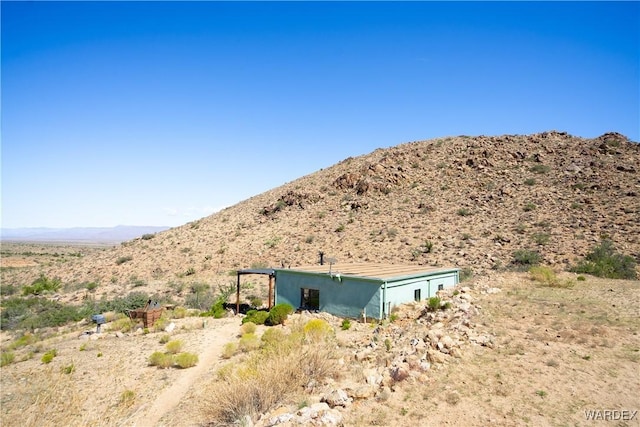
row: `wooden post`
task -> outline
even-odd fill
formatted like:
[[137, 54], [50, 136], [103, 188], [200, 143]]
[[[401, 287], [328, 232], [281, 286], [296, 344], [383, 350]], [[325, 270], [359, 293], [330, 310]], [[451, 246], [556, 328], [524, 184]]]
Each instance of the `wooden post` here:
[[273, 305], [273, 276], [271, 275], [269, 275], [269, 281], [268, 300], [268, 308], [271, 309]]
[[240, 304], [240, 299], [239, 301], [240, 295], [240, 275], [241, 274], [237, 273], [237, 283], [236, 302], [236, 314], [239, 314]]

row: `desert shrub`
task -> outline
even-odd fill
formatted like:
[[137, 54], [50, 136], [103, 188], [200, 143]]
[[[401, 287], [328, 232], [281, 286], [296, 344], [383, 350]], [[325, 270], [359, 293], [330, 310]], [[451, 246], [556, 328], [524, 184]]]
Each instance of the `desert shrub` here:
[[179, 319], [185, 318], [187, 316], [188, 312], [187, 308], [186, 307], [178, 306], [173, 309], [172, 314], [172, 318]]
[[22, 335], [14, 340], [8, 347], [10, 349], [17, 349], [37, 342], [39, 338], [35, 335], [31, 333], [27, 332]]
[[133, 328], [136, 323], [127, 317], [122, 317], [112, 322], [109, 326], [109, 331], [130, 332]]
[[312, 342], [317, 342], [325, 340], [333, 335], [334, 331], [332, 327], [323, 319], [311, 319], [304, 325], [303, 330], [306, 339]]
[[471, 215], [471, 211], [467, 208], [461, 208], [457, 210], [457, 214], [460, 216], [467, 216]]
[[120, 265], [124, 263], [132, 260], [134, 258], [131, 256], [124, 256], [117, 258], [115, 262], [117, 264], [115, 265]]
[[247, 333], [241, 336], [239, 341], [238, 348], [240, 351], [247, 352], [254, 350], [260, 347], [260, 340], [255, 334], [251, 333]]
[[513, 259], [512, 264], [518, 267], [523, 268], [527, 268], [531, 266], [539, 264], [541, 260], [541, 255], [536, 251], [525, 249], [521, 249], [513, 252]]
[[549, 166], [541, 164], [536, 164], [530, 168], [530, 171], [535, 173], [538, 174], [546, 174], [548, 171], [549, 173], [550, 168]]
[[198, 355], [192, 353], [184, 352], [179, 354], [174, 357], [174, 361], [177, 366], [183, 369], [189, 368], [195, 366], [199, 360]]
[[550, 236], [548, 233], [535, 233], [532, 237], [533, 241], [537, 244], [540, 245], [545, 245], [549, 242]]
[[55, 292], [59, 290], [61, 286], [61, 282], [59, 278], [50, 279], [43, 275], [39, 275], [41, 276], [30, 285], [24, 286], [22, 291], [23, 295], [38, 295], [49, 292]]
[[527, 178], [524, 182], [525, 185], [532, 186], [536, 184], [536, 180], [533, 178]]
[[149, 240], [155, 237], [155, 234], [151, 234], [150, 233], [146, 234], [143, 234], [141, 237], [142, 240]]
[[527, 202], [524, 206], [523, 209], [523, 211], [528, 212], [536, 209], [536, 205], [535, 204], [531, 202]]
[[226, 311], [224, 307], [224, 303], [225, 301], [220, 298], [217, 298], [209, 310], [200, 314], [200, 316], [205, 317], [213, 317], [217, 319], [226, 316]]
[[586, 277], [582, 275], [577, 276], [577, 281], [586, 281]]
[[160, 368], [170, 368], [173, 364], [173, 356], [171, 355], [157, 351], [152, 353], [149, 359], [149, 366], [156, 366]]
[[0, 356], [0, 367], [3, 367], [8, 365], [12, 363], [15, 359], [15, 355], [14, 353], [10, 351], [5, 351], [7, 352], [2, 352]]
[[615, 279], [637, 279], [636, 266], [636, 262], [633, 257], [621, 254], [616, 251], [611, 240], [605, 238], [598, 246], [594, 247], [579, 264], [570, 270], [577, 273], [589, 274], [594, 276]]
[[173, 354], [177, 354], [178, 353], [182, 350], [183, 342], [180, 340], [173, 340], [168, 342], [165, 346], [167, 353]]
[[242, 324], [249, 322], [253, 323], [257, 325], [263, 325], [266, 321], [269, 316], [269, 312], [262, 310], [249, 310], [246, 315], [242, 320]]
[[567, 280], [563, 281], [558, 278], [555, 273], [551, 268], [544, 266], [534, 266], [529, 269], [529, 272], [531, 279], [545, 286], [555, 287], [560, 288], [571, 288], [574, 284], [571, 280]]
[[224, 345], [223, 348], [222, 352], [222, 356], [224, 359], [228, 359], [232, 357], [238, 350], [238, 344], [235, 342], [229, 342]]
[[551, 268], [544, 266], [534, 266], [529, 269], [529, 272], [531, 279], [537, 282], [546, 284], [555, 282], [557, 279], [556, 274]]
[[283, 334], [280, 338], [264, 348], [249, 355], [243, 362], [225, 366], [218, 371], [218, 379], [212, 386], [206, 416], [216, 425], [233, 425], [248, 415], [255, 419], [258, 415], [266, 412], [295, 395], [299, 389], [310, 383], [320, 383], [335, 373], [337, 368], [334, 346], [327, 343], [301, 344], [297, 336]]
[[252, 307], [261, 307], [263, 303], [262, 299], [256, 296], [251, 296], [249, 299], [249, 301]]
[[440, 309], [441, 305], [441, 299], [438, 297], [430, 297], [427, 301], [427, 306], [429, 310], [434, 311]]
[[161, 336], [159, 342], [161, 344], [167, 344], [170, 340], [170, 336], [169, 334], [165, 334]]
[[277, 304], [269, 311], [269, 315], [267, 319], [266, 323], [270, 325], [277, 325], [284, 324], [289, 314], [294, 313], [294, 309], [291, 305], [284, 303], [280, 303], [282, 304]]
[[285, 339], [285, 334], [281, 329], [277, 329], [269, 328], [263, 334], [261, 338], [262, 344], [267, 347], [271, 345], [275, 345], [281, 342]]
[[132, 406], [135, 401], [136, 393], [132, 390], [125, 390], [120, 394], [119, 403], [119, 404], [125, 407], [129, 407]]
[[50, 363], [53, 359], [53, 358], [57, 356], [57, 350], [56, 352], [55, 348], [44, 353], [41, 358], [41, 362], [46, 364]]
[[473, 271], [471, 268], [467, 267], [466, 267], [462, 269], [461, 269], [459, 274], [459, 278], [461, 282], [463, 282], [470, 279], [473, 275]]
[[68, 375], [74, 372], [75, 372], [76, 368], [74, 363], [61, 367], [61, 372]]
[[243, 322], [242, 327], [241, 325], [240, 331], [241, 335], [243, 335], [249, 333], [254, 334], [257, 328], [257, 327], [255, 323], [251, 322]]
[[132, 292], [125, 296], [116, 298], [109, 300], [102, 300], [97, 302], [97, 306], [92, 309], [93, 312], [103, 312], [128, 313], [128, 311], [144, 307], [148, 300], [153, 299], [147, 293], [137, 291], [136, 292]]
[[341, 328], [342, 330], [346, 330], [350, 329], [351, 325], [351, 323], [349, 319], [343, 319], [341, 324]]
[[2, 309], [0, 312], [0, 327], [3, 330], [22, 329], [31, 329], [60, 326], [72, 321], [78, 321], [89, 316], [90, 312], [88, 306], [74, 306], [70, 304], [64, 304], [44, 298], [31, 298], [11, 297], [0, 302]]

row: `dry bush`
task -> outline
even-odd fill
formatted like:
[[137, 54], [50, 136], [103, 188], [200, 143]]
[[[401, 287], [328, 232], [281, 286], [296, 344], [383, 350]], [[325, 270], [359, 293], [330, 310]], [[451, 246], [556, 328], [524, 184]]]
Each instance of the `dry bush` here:
[[311, 319], [304, 325], [303, 330], [306, 339], [311, 342], [319, 342], [328, 339], [334, 335], [334, 331], [332, 327], [325, 320], [321, 319]]
[[254, 323], [249, 321], [241, 325], [240, 331], [241, 335], [248, 334], [254, 334], [258, 326]]
[[293, 333], [288, 335], [284, 335], [278, 340], [267, 339], [260, 350], [251, 353], [243, 363], [224, 367], [224, 375], [218, 374], [219, 380], [210, 385], [209, 399], [204, 409], [205, 415], [214, 425], [221, 424], [228, 425], [249, 415], [253, 420], [260, 414], [267, 412], [299, 391], [311, 381], [320, 381], [335, 374], [338, 366], [335, 362], [334, 345], [326, 342], [302, 345], [301, 335]]

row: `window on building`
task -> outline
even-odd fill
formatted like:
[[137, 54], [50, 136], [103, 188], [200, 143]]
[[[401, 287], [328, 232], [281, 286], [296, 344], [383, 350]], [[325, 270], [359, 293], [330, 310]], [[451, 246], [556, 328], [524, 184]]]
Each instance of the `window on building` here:
[[443, 284], [439, 284], [438, 287], [438, 289], [439, 291], [444, 289], [444, 285]]
[[320, 292], [316, 289], [302, 288], [301, 291], [301, 305], [300, 303], [302, 309], [311, 310], [319, 310], [319, 306]]
[[418, 302], [421, 300], [421, 289], [415, 289], [414, 292], [414, 300]]

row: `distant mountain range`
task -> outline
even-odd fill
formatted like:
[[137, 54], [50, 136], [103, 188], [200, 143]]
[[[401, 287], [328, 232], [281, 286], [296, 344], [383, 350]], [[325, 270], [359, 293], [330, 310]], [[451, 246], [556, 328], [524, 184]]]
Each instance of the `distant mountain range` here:
[[63, 228], [4, 228], [0, 229], [0, 240], [5, 241], [36, 242], [73, 242], [96, 243], [118, 243], [140, 237], [145, 234], [151, 234], [167, 230], [171, 227], [159, 226], [132, 226], [120, 225], [115, 227], [85, 227]]

